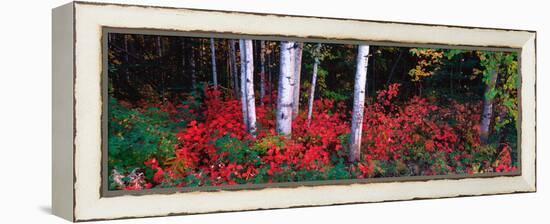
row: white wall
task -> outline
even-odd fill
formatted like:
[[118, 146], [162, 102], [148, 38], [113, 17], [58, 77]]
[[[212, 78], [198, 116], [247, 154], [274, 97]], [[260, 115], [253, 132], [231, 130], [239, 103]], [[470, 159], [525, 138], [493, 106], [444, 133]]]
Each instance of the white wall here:
[[[550, 118], [543, 116], [550, 112], [548, 95], [550, 52], [549, 43], [550, 39], [549, 12], [543, 1], [489, 1], [473, 0], [450, 1], [446, 4], [441, 1], [406, 1], [380, 0], [371, 2], [343, 0], [324, 1], [284, 0], [260, 1], [230, 0], [222, 1], [206, 0], [184, 1], [168, 1], [164, 0], [148, 1], [127, 0], [117, 2], [139, 4], [151, 3], [168, 6], [263, 12], [395, 21], [506, 28], [536, 30], [538, 34], [537, 50], [538, 62], [538, 169], [538, 193], [383, 203], [324, 207], [201, 215], [148, 219], [116, 221], [112, 223], [272, 223], [290, 222], [339, 223], [349, 221], [372, 223], [390, 222], [411, 223], [513, 223], [548, 220], [548, 207], [550, 203], [550, 173], [550, 154], [547, 150], [550, 146], [549, 132]], [[23, 221], [33, 223], [59, 223], [64, 221], [50, 214], [51, 120], [51, 9], [67, 2], [63, 0], [19, 0], [2, 2], [0, 13], [2, 30], [0, 36], [0, 132], [0, 206], [2, 210], [0, 217], [1, 223], [19, 223]]]

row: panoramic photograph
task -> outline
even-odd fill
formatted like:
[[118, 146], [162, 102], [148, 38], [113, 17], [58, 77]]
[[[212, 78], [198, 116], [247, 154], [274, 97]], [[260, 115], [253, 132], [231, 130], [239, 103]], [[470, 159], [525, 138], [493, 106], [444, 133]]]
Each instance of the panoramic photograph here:
[[357, 43], [303, 42], [290, 40], [234, 39], [225, 38], [134, 34], [109, 32], [105, 41], [106, 69], [104, 98], [107, 102], [106, 121], [106, 175], [109, 191], [129, 190], [263, 184], [300, 182], [449, 176], [462, 177], [510, 174], [519, 170], [518, 52], [509, 50], [496, 49], [436, 48], [363, 45]]

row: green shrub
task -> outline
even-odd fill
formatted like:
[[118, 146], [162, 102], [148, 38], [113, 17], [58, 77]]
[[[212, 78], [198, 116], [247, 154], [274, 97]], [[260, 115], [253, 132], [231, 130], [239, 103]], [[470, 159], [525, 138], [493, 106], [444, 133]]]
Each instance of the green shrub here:
[[174, 145], [178, 142], [173, 133], [171, 126], [171, 122], [167, 113], [161, 112], [156, 108], [151, 108], [145, 112], [141, 112], [136, 109], [127, 108], [119, 104], [116, 99], [111, 97], [109, 100], [108, 139], [109, 170], [116, 169], [121, 172], [128, 172], [135, 168], [139, 168], [144, 167], [144, 162], [148, 159], [153, 157], [158, 158], [161, 162], [165, 158], [172, 157], [174, 153]]

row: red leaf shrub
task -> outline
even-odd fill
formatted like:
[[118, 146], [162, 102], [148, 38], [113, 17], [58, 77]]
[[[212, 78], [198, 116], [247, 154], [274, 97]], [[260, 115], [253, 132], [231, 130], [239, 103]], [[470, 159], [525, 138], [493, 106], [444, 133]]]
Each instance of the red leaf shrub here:
[[[399, 84], [391, 84], [388, 89], [377, 92], [376, 101], [365, 106], [362, 136], [361, 160], [355, 163], [348, 163], [347, 158], [351, 116], [344, 102], [318, 98], [314, 103], [312, 120], [308, 123], [305, 111], [297, 115], [293, 122], [292, 138], [277, 135], [275, 131], [275, 108], [265, 99], [264, 104], [256, 106], [258, 130], [256, 138], [247, 133], [243, 123], [240, 100], [225, 96], [217, 89], [210, 88], [206, 89], [202, 106], [196, 113], [196, 119], [190, 120], [186, 127], [174, 134], [179, 141], [174, 147], [174, 156], [163, 161], [152, 158], [144, 162], [145, 166], [153, 170], [153, 175], [148, 180], [141, 177], [132, 179], [129, 183], [122, 183], [125, 189], [136, 190], [158, 186], [164, 187], [173, 186], [231, 185], [248, 183], [381, 177], [407, 175], [428, 175], [483, 172], [480, 167], [490, 171], [505, 172], [516, 170], [512, 163], [510, 146], [505, 143], [495, 158], [480, 157], [484, 153], [479, 137], [480, 104], [462, 103], [452, 100], [442, 104], [435, 99], [416, 96], [404, 101], [399, 101]], [[173, 115], [175, 120], [181, 108], [190, 109], [187, 105], [166, 104], [156, 106], [162, 111]], [[474, 160], [479, 157], [485, 160]]]

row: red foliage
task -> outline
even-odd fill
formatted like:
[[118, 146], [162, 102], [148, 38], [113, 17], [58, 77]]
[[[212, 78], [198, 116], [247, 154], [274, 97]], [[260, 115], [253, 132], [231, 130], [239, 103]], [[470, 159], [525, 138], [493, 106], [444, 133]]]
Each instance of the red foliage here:
[[156, 171], [153, 177], [153, 181], [157, 184], [159, 184], [163, 182], [164, 176], [165, 174], [163, 170], [159, 165], [158, 161], [154, 158], [151, 159], [144, 162], [145, 165], [150, 167], [151, 169], [156, 170]]
[[416, 144], [422, 144], [430, 152], [446, 151], [447, 152], [451, 151], [458, 138], [454, 130], [446, 123], [442, 122], [438, 122], [438, 113], [439, 107], [432, 105], [426, 98], [414, 97], [402, 107], [396, 106], [392, 101], [398, 92], [399, 84], [394, 84], [389, 86], [388, 90], [378, 91], [377, 102], [366, 107], [363, 125], [363, 143], [364, 155], [369, 155], [376, 160], [397, 160], [406, 153], [402, 151], [407, 147]]
[[512, 162], [510, 153], [511, 149], [509, 145], [505, 144], [500, 153], [499, 154], [499, 159], [497, 162], [498, 164], [496, 168], [495, 169], [496, 172], [506, 172], [515, 171], [517, 168], [513, 166], [512, 167]]
[[242, 120], [241, 108], [239, 102], [234, 99], [222, 99], [220, 91], [215, 89], [206, 90], [203, 116], [204, 114], [204, 122], [191, 121], [186, 128], [177, 133], [176, 136], [179, 140], [179, 144], [175, 146], [175, 158], [171, 158], [169, 161], [177, 176], [185, 176], [188, 169], [204, 169], [209, 171], [214, 179], [218, 177], [223, 177], [234, 168], [238, 166], [228, 165], [229, 166], [221, 165], [217, 162], [220, 157], [217, 153], [212, 141], [223, 136], [228, 134], [232, 137], [241, 140], [252, 138], [245, 130]]
[[[158, 161], [154, 158], [146, 161], [145, 165], [156, 171], [151, 181], [156, 185], [170, 182], [176, 178], [192, 177], [199, 180], [201, 186], [208, 181], [208, 185], [232, 185], [242, 181], [246, 182], [250, 181], [262, 172], [270, 178], [286, 174], [292, 175], [299, 170], [324, 172], [333, 165], [330, 158], [347, 158], [345, 146], [348, 140], [350, 114], [344, 103], [326, 99], [319, 99], [314, 102], [313, 119], [308, 123], [305, 111], [297, 115], [293, 122], [292, 138], [279, 137], [282, 145], [269, 142], [266, 150], [258, 153], [259, 165], [252, 162], [237, 163], [228, 159], [228, 152], [220, 153], [213, 143], [222, 136], [229, 136], [251, 147], [265, 138], [276, 136], [273, 105], [264, 100], [264, 105], [256, 105], [258, 132], [256, 138], [247, 133], [243, 122], [240, 101], [231, 97], [224, 97], [219, 90], [211, 88], [206, 90], [199, 120], [193, 120], [183, 129], [175, 134], [179, 141], [175, 148], [175, 156], [163, 162], [164, 167], [160, 167]], [[479, 104], [451, 102], [445, 107], [437, 106], [435, 99], [415, 96], [403, 103], [396, 102], [400, 84], [392, 84], [385, 90], [378, 91], [376, 102], [366, 105], [364, 113], [361, 160], [354, 164], [347, 164], [349, 172], [359, 178], [367, 178], [375, 175], [378, 161], [402, 161], [413, 164], [414, 160], [411, 150], [416, 148], [429, 156], [429, 160], [444, 159], [448, 165], [435, 164], [420, 173], [426, 175], [439, 174], [438, 170], [445, 169], [452, 173], [456, 168], [448, 164], [457, 164], [464, 158], [471, 158], [474, 149], [480, 146], [479, 137]], [[510, 148], [507, 144], [500, 153], [495, 172], [507, 172], [513, 170], [510, 154]], [[187, 106], [168, 103], [159, 106], [160, 110], [172, 114], [178, 113], [178, 109]], [[151, 182], [146, 185], [128, 185], [125, 189], [152, 188]], [[182, 182], [176, 186], [184, 186], [188, 183]], [[453, 126], [449, 124], [449, 120], [454, 120]], [[468, 172], [473, 171], [467, 166]]]

